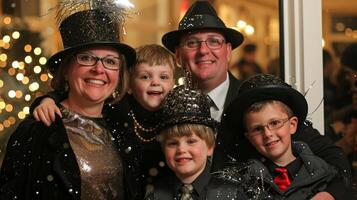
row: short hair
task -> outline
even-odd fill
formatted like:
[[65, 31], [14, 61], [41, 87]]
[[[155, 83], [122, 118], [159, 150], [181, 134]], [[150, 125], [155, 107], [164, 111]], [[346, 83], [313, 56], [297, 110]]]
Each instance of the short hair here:
[[135, 66], [129, 69], [130, 74], [132, 74], [134, 68], [138, 65], [142, 63], [146, 63], [152, 66], [153, 65], [162, 65], [167, 64], [170, 66], [174, 73], [175, 73], [175, 71], [176, 63], [174, 54], [162, 46], [155, 44], [148, 44], [150, 45], [145, 45], [141, 46], [136, 49], [136, 62]]
[[[75, 58], [74, 58], [77, 53], [83, 50], [84, 49], [81, 49], [65, 57], [63, 62], [58, 66], [53, 75], [53, 79], [51, 81], [51, 87], [57, 92], [62, 95], [67, 95], [68, 91], [68, 85], [65, 75], [67, 72], [70, 66], [75, 62]], [[121, 98], [126, 94], [128, 87], [129, 83], [128, 82], [128, 71], [125, 56], [118, 51], [119, 54], [122, 62], [121, 63], [121, 67], [119, 73], [119, 81], [117, 86], [115, 90], [118, 94], [113, 97], [113, 96], [108, 97], [105, 101], [105, 103], [114, 103], [120, 101]]]
[[168, 139], [175, 137], [179, 137], [188, 136], [186, 137], [192, 136], [193, 133], [201, 139], [205, 141], [208, 147], [214, 147], [215, 143], [215, 133], [213, 129], [207, 126], [200, 124], [178, 124], [162, 130], [160, 133], [160, 141], [162, 145], [163, 146]]
[[265, 106], [273, 104], [280, 106], [284, 112], [288, 115], [289, 118], [293, 116], [294, 116], [294, 114], [292, 110], [289, 106], [282, 102], [277, 100], [267, 100], [263, 101], [257, 102], [253, 104], [246, 110], [244, 114], [244, 118], [243, 120], [245, 121], [247, 113], [248, 114], [254, 112], [258, 112], [264, 108]]

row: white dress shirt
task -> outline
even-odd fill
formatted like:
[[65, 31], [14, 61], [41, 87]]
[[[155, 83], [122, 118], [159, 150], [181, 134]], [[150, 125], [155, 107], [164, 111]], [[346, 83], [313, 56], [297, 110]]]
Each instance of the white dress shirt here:
[[223, 113], [225, 100], [228, 92], [229, 84], [229, 76], [227, 72], [227, 77], [225, 81], [223, 82], [218, 86], [207, 94], [213, 101], [215, 105], [216, 106], [211, 106], [210, 110], [211, 114], [211, 117], [218, 121], [219, 122], [221, 121], [221, 117], [222, 113]]

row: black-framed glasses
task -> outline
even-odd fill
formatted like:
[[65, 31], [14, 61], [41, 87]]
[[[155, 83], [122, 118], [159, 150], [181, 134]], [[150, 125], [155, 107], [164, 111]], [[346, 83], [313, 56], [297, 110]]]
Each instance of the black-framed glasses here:
[[264, 125], [260, 125], [249, 128], [246, 132], [247, 135], [250, 136], [254, 136], [262, 134], [265, 132], [265, 127], [266, 127], [271, 131], [276, 130], [282, 128], [285, 124], [287, 122], [291, 119], [289, 118], [285, 118], [287, 119], [275, 119], [270, 121], [266, 124]]
[[223, 45], [225, 43], [225, 39], [221, 38], [214, 37], [210, 37], [205, 40], [200, 40], [193, 38], [186, 40], [180, 45], [187, 49], [191, 49], [193, 50], [197, 49], [201, 46], [202, 42], [205, 42], [208, 48], [212, 50], [220, 49]]
[[108, 56], [100, 58], [91, 54], [85, 53], [80, 53], [76, 55], [76, 60], [78, 64], [85, 66], [95, 66], [99, 60], [100, 61], [101, 61], [105, 69], [112, 70], [119, 70], [121, 65], [121, 61], [120, 58], [112, 56]]

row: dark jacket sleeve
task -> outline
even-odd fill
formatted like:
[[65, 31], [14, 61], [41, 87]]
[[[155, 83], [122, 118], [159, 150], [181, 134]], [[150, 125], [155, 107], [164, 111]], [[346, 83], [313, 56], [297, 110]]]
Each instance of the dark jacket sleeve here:
[[51, 91], [42, 96], [36, 98], [33, 102], [30, 107], [30, 113], [32, 114], [34, 109], [39, 105], [40, 105], [41, 101], [46, 98], [50, 98], [54, 100], [56, 104], [58, 104], [67, 97], [67, 94], [61, 94], [55, 91]]
[[[350, 166], [347, 158], [340, 147], [334, 145], [332, 141], [329, 137], [321, 135], [318, 130], [314, 129], [311, 123], [308, 122], [303, 125], [297, 133], [293, 135], [292, 139], [296, 141], [303, 141], [307, 143], [312, 151], [315, 155], [321, 158], [336, 168], [339, 172], [339, 176], [346, 186], [349, 186], [352, 178]], [[328, 192], [334, 196], [339, 196], [342, 194], [336, 194], [340, 191], [334, 189], [334, 181], [332, 181], [326, 190]]]

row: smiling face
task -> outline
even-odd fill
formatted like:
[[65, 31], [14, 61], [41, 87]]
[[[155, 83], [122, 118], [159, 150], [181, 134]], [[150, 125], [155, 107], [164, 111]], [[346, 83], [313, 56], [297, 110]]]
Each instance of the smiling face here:
[[174, 76], [172, 67], [168, 64], [154, 65], [150, 65], [144, 62], [135, 66], [134, 70], [132, 73], [131, 78], [130, 91], [133, 95], [136, 100], [146, 109], [152, 111], [159, 109], [163, 100], [169, 91], [173, 88], [174, 84]]
[[[109, 70], [104, 68], [103, 64], [100, 60], [93, 66], [85, 66], [77, 63], [76, 56], [69, 62], [70, 66], [67, 71], [65, 77], [68, 82], [69, 86], [68, 100], [72, 102], [71, 104], [83, 105], [84, 106], [88, 105], [89, 106], [94, 104], [103, 105], [105, 100], [112, 94], [118, 83], [120, 70]], [[98, 47], [92, 48], [78, 52], [79, 53], [84, 53], [92, 55], [101, 58], [111, 56], [116, 57], [120, 57], [118, 51], [110, 47]]]
[[205, 42], [201, 42], [197, 49], [188, 49], [181, 45], [188, 41], [192, 40], [205, 41], [212, 38], [217, 39], [221, 41], [225, 39], [223, 35], [217, 31], [207, 30], [196, 32], [186, 35], [181, 38], [181, 44], [176, 50], [176, 55], [178, 63], [184, 67], [187, 67], [192, 73], [193, 77], [200, 87], [204, 92], [208, 92], [213, 89], [226, 80], [227, 76], [228, 66], [229, 59], [231, 58], [231, 54], [232, 48], [230, 43], [223, 42], [222, 47], [217, 49], [210, 49]]
[[182, 182], [187, 183], [192, 183], [201, 173], [205, 168], [208, 156], [212, 156], [214, 147], [212, 146], [209, 147], [205, 141], [193, 133], [192, 135], [188, 136], [177, 136], [169, 138], [164, 142], [163, 147], [166, 158], [167, 163], [170, 168], [174, 171], [176, 175]]
[[[297, 117], [293, 117], [289, 118], [288, 110], [287, 112], [280, 102], [276, 102], [266, 104], [258, 110], [248, 112], [245, 116], [244, 120], [247, 131], [246, 136], [250, 142], [261, 154], [267, 158], [280, 166], [284, 166], [294, 160], [295, 158], [292, 152], [291, 145], [291, 135], [295, 133], [297, 128], [298, 121]], [[272, 127], [277, 126], [277, 121], [282, 120], [284, 118], [282, 127], [271, 130], [266, 126], [269, 122]], [[254, 133], [249, 131], [260, 132], [260, 134]]]

